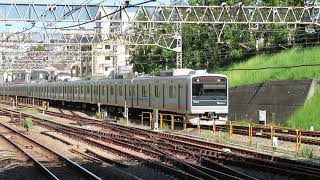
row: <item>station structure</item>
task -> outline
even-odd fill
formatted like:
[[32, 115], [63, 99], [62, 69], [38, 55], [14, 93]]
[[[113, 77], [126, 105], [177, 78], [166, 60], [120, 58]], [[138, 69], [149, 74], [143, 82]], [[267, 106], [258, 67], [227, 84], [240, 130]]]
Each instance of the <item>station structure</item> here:
[[[129, 71], [133, 68], [130, 63], [130, 54], [136, 46], [157, 46], [168, 49], [176, 53], [176, 68], [183, 68], [182, 47], [182, 32], [184, 24], [205, 25], [212, 26], [219, 42], [223, 41], [223, 32], [230, 26], [238, 24], [247, 27], [251, 32], [259, 31], [263, 25], [276, 24], [286, 25], [288, 31], [294, 31], [301, 25], [307, 26], [309, 30], [320, 26], [320, 6], [316, 4], [307, 4], [303, 7], [281, 7], [247, 6], [241, 3], [234, 5], [223, 3], [218, 6], [194, 6], [148, 5], [152, 0], [136, 4], [124, 3], [117, 5], [91, 4], [53, 4], [31, 3], [0, 3], [0, 21], [4, 22], [0, 29], [0, 70], [3, 82], [21, 76], [28, 79], [32, 70], [50, 70], [60, 72], [69, 71], [75, 76], [102, 76], [109, 77], [113, 74], [122, 71]], [[164, 25], [168, 27], [166, 32], [162, 31]]]

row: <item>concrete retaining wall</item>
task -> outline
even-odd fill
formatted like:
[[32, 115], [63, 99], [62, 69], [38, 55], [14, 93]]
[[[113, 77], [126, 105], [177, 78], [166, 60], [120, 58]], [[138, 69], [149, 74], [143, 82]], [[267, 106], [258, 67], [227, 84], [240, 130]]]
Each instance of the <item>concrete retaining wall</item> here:
[[270, 81], [265, 83], [249, 85], [241, 86], [233, 88], [230, 88], [229, 95], [230, 95], [229, 112], [228, 118], [231, 120], [248, 119], [254, 120], [258, 120], [258, 110], [267, 110], [267, 121], [285, 122], [292, 114], [298, 107], [303, 106], [307, 98], [310, 98], [313, 94], [315, 88], [318, 81], [316, 80], [287, 80], [285, 81]]

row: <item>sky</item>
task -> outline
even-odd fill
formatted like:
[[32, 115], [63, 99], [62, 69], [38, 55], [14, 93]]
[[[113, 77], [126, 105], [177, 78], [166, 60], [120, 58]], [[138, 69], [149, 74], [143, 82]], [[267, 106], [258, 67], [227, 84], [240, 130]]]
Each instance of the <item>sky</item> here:
[[[102, 2], [107, 5], [118, 5], [118, 4], [123, 2], [125, 0], [0, 0], [0, 3], [14, 3], [12, 2], [19, 3], [30, 3], [53, 4], [81, 4], [85, 3], [94, 4], [98, 4]], [[19, 32], [31, 26], [30, 23], [22, 22], [23, 23], [9, 22], [3, 22], [1, 23], [0, 24], [0, 33], [1, 31], [12, 32]], [[163, 5], [168, 5], [170, 4], [170, 0], [156, 0], [156, 2], [154, 3], [149, 3], [144, 5], [160, 4]], [[130, 0], [130, 4], [134, 4], [146, 1], [147, 0]], [[31, 30], [35, 30], [39, 24], [38, 22], [35, 27]], [[9, 24], [11, 26], [6, 26]]]
[[[102, 2], [103, 0], [5, 0], [0, 2], [22, 2], [27, 3], [25, 2], [40, 3], [54, 3], [65, 4], [69, 3], [76, 4], [80, 4], [86, 1], [90, 1], [90, 4], [96, 4]], [[112, 4], [112, 5], [121, 3], [124, 0], [104, 0], [104, 5], [105, 4]], [[170, 4], [170, 0], [157, 0], [156, 4]], [[135, 3], [143, 2], [143, 0], [130, 0], [130, 3], [134, 4]], [[151, 4], [153, 3], [148, 3]]]

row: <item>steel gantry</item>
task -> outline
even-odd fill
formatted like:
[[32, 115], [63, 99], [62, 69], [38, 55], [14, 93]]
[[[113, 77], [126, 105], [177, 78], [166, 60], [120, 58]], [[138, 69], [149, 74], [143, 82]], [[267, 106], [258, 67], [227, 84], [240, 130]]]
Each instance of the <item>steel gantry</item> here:
[[[78, 57], [85, 56], [92, 56], [98, 53], [104, 54], [94, 49], [87, 51], [81, 51], [81, 45], [93, 45], [107, 43], [115, 44], [136, 45], [156, 45], [177, 52], [177, 68], [182, 68], [182, 24], [195, 24], [195, 25], [206, 24], [223, 27], [218, 29], [216, 34], [219, 40], [225, 26], [237, 24], [245, 25], [249, 28], [256, 27], [267, 24], [283, 24], [293, 26], [304, 24], [303, 25], [319, 26], [320, 10], [320, 6], [308, 5], [301, 7], [276, 7], [254, 6], [246, 6], [240, 3], [236, 5], [228, 5], [224, 3], [219, 6], [187, 6], [153, 5], [141, 4], [137, 5], [123, 4], [116, 6], [99, 4], [95, 5], [73, 4], [51, 4], [29, 3], [1, 3], [0, 4], [0, 21], [2, 22], [0, 28], [0, 50], [3, 57], [15, 51], [13, 47], [10, 52], [6, 52], [6, 46], [9, 44], [16, 47], [21, 47], [15, 53], [24, 58], [17, 60], [9, 60], [11, 63], [6, 63], [4, 58], [0, 59], [2, 65], [2, 69], [12, 66], [11, 69], [16, 66], [20, 69], [27, 69], [48, 66], [52, 63], [56, 64], [61, 63], [73, 63], [80, 60]], [[22, 45], [27, 45], [35, 47], [40, 45], [45, 47], [46, 50], [34, 50], [26, 52], [20, 51]], [[171, 26], [171, 32], [162, 33], [160, 30], [163, 25]], [[32, 59], [40, 59], [36, 61]]]

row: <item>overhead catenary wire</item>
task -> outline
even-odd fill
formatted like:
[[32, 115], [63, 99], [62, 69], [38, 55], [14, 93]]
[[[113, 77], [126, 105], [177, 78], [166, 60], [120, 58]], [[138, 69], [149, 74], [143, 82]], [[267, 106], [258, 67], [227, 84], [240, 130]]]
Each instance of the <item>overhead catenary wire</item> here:
[[[88, 0], [84, 1], [84, 2], [80, 4], [80, 6], [71, 10], [66, 13], [59, 19], [47, 26], [45, 27], [50, 27], [56, 24], [62, 20], [68, 17], [85, 6], [89, 3], [93, 1], [94, 0]], [[105, 1], [106, 0], [104, 0], [99, 3], [94, 5], [97, 5]]]
[[132, 7], [138, 6], [144, 4], [151, 2], [155, 2], [157, 0], [150, 0], [146, 1], [143, 2], [139, 3], [138, 3], [131, 5], [123, 6], [121, 7], [115, 11], [100, 17], [94, 18], [96, 19], [91, 20], [81, 23], [74, 25], [66, 26], [62, 27], [48, 28], [49, 29], [67, 29], [69, 28], [76, 27], [90, 23], [94, 22], [98, 20], [102, 20], [101, 19], [117, 13], [127, 8]]

